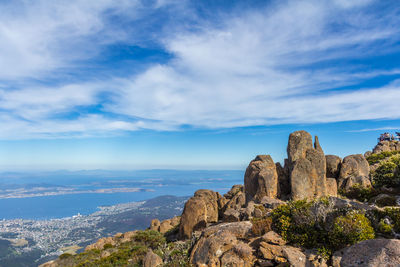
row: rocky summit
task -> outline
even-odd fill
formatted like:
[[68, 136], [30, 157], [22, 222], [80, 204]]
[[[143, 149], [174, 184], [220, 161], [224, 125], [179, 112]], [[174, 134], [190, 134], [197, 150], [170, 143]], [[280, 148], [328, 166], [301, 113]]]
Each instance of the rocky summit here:
[[87, 246], [84, 253], [76, 255], [63, 254], [56, 260], [46, 263], [42, 267], [59, 266], [197, 266], [201, 267], [242, 266], [288, 266], [303, 267], [307, 266], [322, 267], [333, 266], [337, 267], [356, 266], [400, 266], [400, 209], [400, 148], [397, 141], [393, 143], [379, 142], [373, 150], [364, 154], [348, 155], [342, 159], [335, 155], [325, 155], [317, 136], [313, 139], [311, 135], [304, 131], [290, 133], [287, 148], [287, 157], [283, 164], [274, 162], [270, 155], [258, 155], [249, 164], [244, 175], [244, 185], [233, 185], [230, 191], [223, 195], [213, 191], [204, 189], [196, 191], [186, 203], [181, 216], [160, 222], [155, 218], [147, 230], [130, 232], [100, 239], [97, 243]]

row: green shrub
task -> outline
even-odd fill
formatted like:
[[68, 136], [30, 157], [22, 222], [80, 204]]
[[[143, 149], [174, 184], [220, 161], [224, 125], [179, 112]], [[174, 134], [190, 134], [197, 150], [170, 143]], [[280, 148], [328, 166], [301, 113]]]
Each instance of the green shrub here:
[[311, 213], [311, 208], [316, 202], [307, 202], [305, 199], [300, 201], [296, 201], [290, 202], [286, 205], [282, 205], [273, 210], [272, 213], [273, 229], [277, 232], [287, 241], [309, 248], [315, 247], [326, 238], [324, 235], [324, 230], [322, 226], [323, 222], [314, 214]]
[[385, 223], [385, 220], [383, 219], [381, 219], [378, 225], [378, 232], [379, 232], [386, 235], [391, 234], [393, 229], [393, 225]]
[[372, 165], [378, 163], [382, 160], [383, 160], [394, 155], [400, 154], [400, 151], [385, 151], [387, 152], [382, 152], [377, 154], [373, 154], [366, 158], [370, 165]]
[[333, 227], [329, 234], [330, 246], [335, 250], [345, 247], [347, 245], [352, 245], [359, 242], [364, 240], [373, 239], [375, 236], [374, 230], [369, 220], [364, 216], [366, 215], [356, 212], [351, 212], [346, 215], [337, 217], [334, 222]]
[[363, 240], [374, 238], [375, 235], [374, 230], [368, 218], [362, 213], [347, 209], [334, 209], [326, 198], [321, 200], [308, 202], [306, 201], [296, 201], [280, 206], [272, 211], [271, 215], [273, 224], [272, 227], [278, 233], [288, 242], [307, 248], [317, 248], [320, 254], [325, 258], [329, 258], [332, 254], [336, 250]]
[[400, 233], [400, 209], [396, 208], [385, 208], [384, 210], [384, 214], [382, 215], [389, 217], [393, 222], [394, 223], [393, 228], [395, 232]]
[[366, 188], [358, 184], [356, 184], [347, 190], [339, 189], [339, 194], [346, 197], [350, 199], [356, 199], [362, 202], [368, 201], [372, 198], [378, 195], [380, 192], [374, 188], [370, 187]]
[[113, 245], [109, 243], [108, 243], [104, 245], [103, 248], [104, 249], [109, 249], [113, 247]]
[[165, 238], [160, 232], [152, 230], [147, 230], [143, 231], [139, 231], [133, 238], [134, 241], [137, 242], [144, 244], [153, 249], [155, 249], [162, 245], [166, 243], [166, 239]]

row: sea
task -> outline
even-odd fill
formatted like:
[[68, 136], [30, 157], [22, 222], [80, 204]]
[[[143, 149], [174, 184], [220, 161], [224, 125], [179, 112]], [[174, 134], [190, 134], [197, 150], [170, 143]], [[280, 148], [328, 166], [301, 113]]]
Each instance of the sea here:
[[197, 189], [210, 189], [225, 194], [234, 184], [243, 184], [244, 172], [239, 170], [143, 170], [127, 171], [101, 170], [79, 171], [61, 171], [48, 172], [6, 172], [0, 173], [0, 219], [22, 219], [43, 220], [70, 217], [78, 214], [87, 215], [96, 211], [102, 206], [110, 206], [122, 203], [141, 201], [164, 195], [185, 196], [192, 196]]

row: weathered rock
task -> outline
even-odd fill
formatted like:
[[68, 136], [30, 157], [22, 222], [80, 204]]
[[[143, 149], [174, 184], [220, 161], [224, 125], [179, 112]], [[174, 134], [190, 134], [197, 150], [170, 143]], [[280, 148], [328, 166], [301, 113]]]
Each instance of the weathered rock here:
[[[221, 261], [228, 262], [234, 259], [237, 262], [241, 262], [239, 259], [243, 260], [243, 262], [247, 259], [248, 266], [252, 266], [252, 258], [249, 262], [249, 254], [244, 251], [246, 250], [236, 247], [242, 242], [237, 239], [246, 239], [251, 233], [252, 224], [247, 221], [243, 221], [244, 222], [226, 223], [220, 224], [206, 228], [203, 232], [200, 238], [193, 248], [190, 257], [190, 262], [196, 266], [221, 266]], [[224, 253], [229, 253], [227, 257], [223, 258]], [[233, 252], [237, 256], [232, 255]]]
[[307, 259], [307, 263], [306, 266], [315, 267], [328, 267], [327, 261], [321, 256], [317, 249], [311, 249], [307, 250], [303, 253], [305, 254]]
[[255, 209], [255, 205], [254, 201], [249, 201], [251, 202], [248, 202], [242, 213], [244, 218], [248, 220], [249, 219], [251, 218]]
[[263, 258], [269, 260], [282, 261], [282, 258], [284, 258], [283, 249], [283, 247], [279, 245], [270, 244], [265, 242], [261, 242], [260, 245], [259, 250]]
[[221, 197], [221, 195], [217, 192], [215, 192], [211, 190], [201, 189], [202, 190], [197, 190], [194, 195], [194, 197], [197, 197], [202, 198], [206, 205], [207, 211], [206, 215], [207, 221], [208, 222], [217, 222], [218, 220], [218, 211], [219, 207], [218, 205], [218, 201]]
[[341, 158], [335, 155], [327, 155], [325, 156], [326, 160], [326, 177], [329, 178], [335, 178], [335, 179], [339, 178], [341, 163]]
[[232, 199], [237, 193], [245, 191], [244, 190], [244, 186], [242, 185], [233, 185], [231, 189], [223, 196], [227, 199]]
[[334, 178], [327, 178], [326, 181], [326, 186], [327, 194], [328, 196], [332, 196], [336, 197], [337, 195], [337, 180]]
[[115, 240], [111, 237], [107, 237], [99, 239], [96, 243], [88, 245], [85, 249], [85, 251], [94, 250], [92, 249], [97, 249], [102, 250], [104, 247], [104, 245], [109, 244], [113, 246], [116, 244]]
[[393, 141], [380, 141], [375, 147], [372, 152], [375, 154], [381, 153], [382, 152], [399, 151], [400, 151], [400, 142], [395, 140]]
[[368, 162], [364, 157], [364, 156], [360, 154], [351, 155], [344, 158], [341, 166], [340, 173], [338, 181], [338, 187], [343, 189], [347, 189], [354, 185], [354, 184], [359, 183], [364, 186], [371, 186], [369, 179], [369, 172], [370, 170]]
[[391, 267], [400, 266], [400, 240], [394, 239], [374, 239], [370, 240], [366, 240], [352, 246], [343, 249], [334, 253], [333, 260], [333, 266], [336, 267], [356, 266], [365, 267]]
[[160, 221], [157, 219], [153, 219], [150, 224], [150, 230], [159, 231], [160, 229]]
[[299, 248], [288, 246], [284, 246], [282, 250], [283, 250], [284, 257], [287, 259], [290, 266], [302, 267], [306, 267], [308, 263], [308, 262], [305, 255], [304, 254]]
[[159, 228], [159, 232], [164, 234], [165, 233], [179, 225], [180, 221], [180, 217], [177, 217], [177, 216], [170, 219], [165, 220], [161, 222]]
[[274, 209], [281, 205], [285, 204], [285, 202], [281, 200], [272, 198], [270, 197], [263, 197], [260, 202], [264, 207], [270, 209]]
[[162, 261], [161, 257], [156, 254], [155, 254], [150, 248], [148, 252], [147, 252], [145, 257], [143, 261], [143, 266], [146, 267], [152, 267], [161, 266], [163, 263], [163, 259]]
[[230, 208], [229, 208], [224, 212], [223, 217], [223, 221], [226, 222], [235, 222], [240, 221], [240, 212], [238, 210]]
[[353, 176], [349, 176], [342, 184], [342, 188], [346, 190], [348, 190], [357, 184], [364, 188], [371, 187], [372, 185], [370, 180], [369, 177], [365, 176], [359, 176], [355, 177]]
[[185, 239], [191, 237], [193, 231], [198, 230], [205, 227], [207, 223], [214, 222], [218, 222], [218, 199], [222, 197], [217, 193], [210, 190], [199, 190], [195, 192], [194, 197], [190, 198], [186, 203], [181, 217], [181, 221], [179, 230], [179, 234], [180, 238]]
[[244, 206], [246, 202], [245, 195], [243, 192], [239, 191], [229, 200], [223, 208], [223, 210], [232, 209], [238, 210]]
[[293, 169], [291, 175], [291, 194], [293, 200], [310, 199], [314, 197], [315, 187], [316, 189], [315, 181], [317, 180], [318, 176], [316, 169], [312, 165], [310, 161], [304, 158], [299, 158], [294, 164]]
[[262, 240], [267, 243], [278, 245], [285, 245], [286, 243], [286, 242], [280, 235], [273, 231], [270, 231], [268, 232], [262, 236]]
[[233, 249], [223, 254], [220, 261], [222, 266], [248, 267], [253, 266], [252, 263], [254, 261], [254, 257], [252, 254], [252, 250], [248, 245], [244, 243], [239, 241], [239, 243], [235, 245]]
[[132, 238], [136, 235], [137, 231], [136, 229], [135, 231], [131, 231], [124, 233], [121, 239], [120, 240], [121, 244], [122, 243], [126, 242], [131, 241]]
[[250, 163], [246, 170], [244, 181], [244, 189], [247, 202], [251, 200], [259, 201], [262, 197], [267, 196], [271, 197], [276, 198], [278, 193], [278, 176], [275, 165], [272, 159], [269, 155], [259, 155], [252, 161]]
[[372, 155], [372, 151], [367, 151], [364, 153], [364, 157], [367, 158]]
[[[315, 197], [326, 196], [326, 163], [325, 156], [318, 142], [318, 145], [316, 145], [316, 149], [310, 149], [306, 151], [306, 159], [308, 159], [313, 167], [316, 171], [317, 175], [317, 177], [315, 180], [315, 188], [314, 195]], [[317, 144], [318, 140], [317, 135], [316, 138], [316, 144]]]
[[326, 161], [324, 153], [319, 143], [318, 137], [316, 135], [314, 147], [312, 143], [312, 138], [310, 134], [304, 131], [298, 131], [290, 134], [287, 150], [288, 154], [288, 168], [290, 175], [291, 197], [294, 200], [308, 198], [308, 199], [327, 195], [326, 182]]
[[308, 132], [304, 131], [297, 131], [290, 134], [289, 139], [287, 150], [288, 158], [290, 164], [292, 164], [296, 161], [301, 158], [306, 158], [306, 151], [313, 148], [312, 137]]

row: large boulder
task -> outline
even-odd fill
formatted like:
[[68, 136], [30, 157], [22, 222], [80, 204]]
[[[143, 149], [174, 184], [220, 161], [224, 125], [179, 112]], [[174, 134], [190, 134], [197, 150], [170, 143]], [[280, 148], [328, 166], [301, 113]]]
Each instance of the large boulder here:
[[359, 154], [354, 154], [356, 155], [351, 155], [344, 158], [341, 167], [338, 182], [338, 187], [342, 189], [348, 190], [357, 183], [365, 187], [372, 186], [369, 179], [369, 175], [370, 169], [368, 161], [364, 157], [363, 155]]
[[[190, 258], [190, 262], [195, 266], [253, 266], [252, 264], [254, 260], [251, 248], [240, 240], [244, 240], [251, 235], [252, 224], [248, 221], [241, 221], [243, 222], [226, 223], [220, 224], [206, 228], [202, 233], [200, 238], [194, 246], [191, 252]], [[236, 262], [237, 265], [224, 265], [228, 263]], [[227, 257], [223, 255], [228, 254]]]
[[327, 195], [326, 172], [326, 161], [324, 153], [321, 147], [317, 135], [315, 138], [314, 147], [312, 141], [312, 136], [308, 133], [304, 131], [298, 131], [290, 134], [287, 150], [288, 154], [288, 169], [290, 174], [291, 196], [293, 200], [318, 197]]
[[396, 151], [400, 151], [400, 142], [395, 140], [393, 141], [380, 141], [375, 147], [372, 152], [375, 154], [377, 154], [383, 152]]
[[178, 226], [180, 222], [180, 217], [174, 216], [176, 217], [174, 217], [170, 219], [165, 220], [160, 223], [159, 232], [163, 234]]
[[159, 255], [155, 254], [150, 248], [148, 252], [147, 252], [143, 261], [143, 266], [146, 267], [152, 267], [161, 266], [163, 265], [163, 261]]
[[340, 171], [341, 162], [342, 162], [341, 158], [335, 155], [327, 155], [325, 156], [326, 160], [326, 174], [327, 178], [333, 178], [337, 179], [339, 177]]
[[179, 235], [181, 239], [191, 238], [193, 231], [198, 230], [207, 226], [207, 223], [216, 222], [218, 221], [219, 209], [218, 201], [221, 197], [219, 193], [208, 190], [203, 190], [203, 189], [195, 192], [194, 196], [187, 201], [184, 208], [181, 218], [179, 229]]
[[333, 260], [333, 266], [336, 267], [357, 266], [364, 267], [391, 267], [400, 266], [400, 240], [394, 239], [373, 239], [369, 240], [366, 240], [349, 247], [343, 249], [334, 253]]
[[246, 170], [244, 181], [244, 189], [246, 198], [246, 202], [253, 200], [258, 201], [262, 199], [262, 197], [266, 196], [276, 198], [278, 193], [278, 176], [277, 172], [276, 167], [272, 159], [269, 155], [258, 155], [249, 165]]

